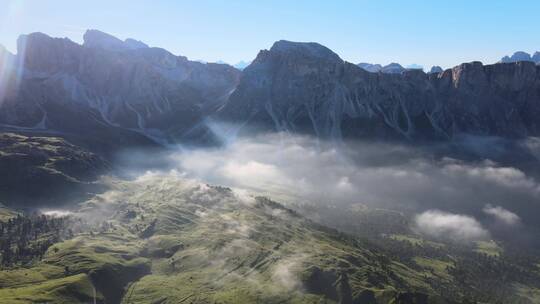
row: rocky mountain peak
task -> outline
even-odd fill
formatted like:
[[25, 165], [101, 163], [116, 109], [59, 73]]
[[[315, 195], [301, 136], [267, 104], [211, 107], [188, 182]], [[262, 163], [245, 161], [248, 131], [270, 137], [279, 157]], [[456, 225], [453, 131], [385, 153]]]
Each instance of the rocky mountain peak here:
[[429, 74], [430, 72], [430, 74], [435, 73], [442, 73], [443, 71], [443, 69], [439, 66], [433, 66], [430, 70]]
[[417, 64], [413, 64], [406, 67], [408, 68], [403, 67], [401, 64], [393, 62], [385, 66], [380, 65], [382, 64], [361, 63], [357, 64], [357, 66], [369, 72], [376, 73], [380, 72], [387, 74], [401, 74], [407, 71], [416, 70], [423, 71], [423, 67]]
[[[278, 41], [268, 50], [261, 51], [253, 63], [241, 73], [229, 65], [193, 62], [158, 48], [148, 48], [144, 43], [130, 39], [124, 41], [102, 32], [90, 30], [84, 35], [84, 46], [65, 38], [53, 38], [41, 33], [20, 36], [18, 43], [18, 53], [22, 63], [20, 83], [2, 105], [0, 123], [30, 130], [83, 133], [100, 128], [99, 137], [114, 131], [120, 137], [127, 132], [138, 134], [134, 141], [139, 141], [140, 134], [160, 143], [171, 143], [188, 138], [196, 138], [195, 129], [202, 134], [205, 130], [193, 128], [218, 109], [217, 117], [242, 123], [251, 121], [277, 130], [311, 133], [322, 137], [425, 138], [447, 139], [462, 133], [515, 137], [540, 135], [536, 120], [540, 112], [537, 102], [540, 68], [531, 61], [483, 66], [480, 62], [466, 63], [445, 71], [434, 66], [435, 75], [427, 75], [421, 70], [408, 70], [396, 62], [381, 68], [379, 64], [370, 66], [381, 69], [380, 73], [368, 73], [358, 66], [344, 61], [328, 48], [316, 43]], [[513, 58], [522, 58], [523, 54], [514, 54]], [[531, 58], [540, 57], [539, 52]]]
[[527, 61], [531, 60], [531, 58], [530, 54], [522, 51], [518, 51], [513, 54], [511, 58], [514, 61]]
[[73, 71], [76, 67], [76, 63], [79, 58], [79, 51], [81, 46], [67, 38], [53, 38], [45, 34], [38, 32], [25, 35], [21, 35], [17, 41], [17, 55], [24, 68], [37, 72], [55, 72], [61, 70], [66, 71], [68, 70]]
[[369, 72], [376, 73], [382, 70], [382, 65], [378, 64], [364, 63], [360, 63], [356, 65], [360, 66], [359, 67]]
[[[284, 61], [282, 56], [274, 56], [272, 51], [266, 51], [244, 72], [241, 82], [220, 113], [221, 118], [257, 128], [267, 128], [289, 132], [302, 132], [330, 138], [355, 137], [426, 139], [450, 139], [461, 134], [487, 135], [513, 138], [540, 134], [534, 117], [540, 113], [537, 104], [532, 101], [537, 99], [540, 68], [531, 62], [520, 62], [509, 64], [484, 65], [479, 61], [462, 64], [451, 69], [433, 68], [439, 73], [429, 76], [421, 70], [407, 70], [398, 63], [392, 63], [382, 69], [380, 73], [367, 73], [361, 67], [344, 62], [333, 65], [323, 60], [296, 58]], [[294, 44], [277, 44], [279, 51], [304, 47]]]
[[83, 37], [84, 41], [84, 46], [90, 48], [98, 48], [107, 50], [112, 51], [119, 51], [137, 49], [148, 48], [148, 45], [140, 41], [133, 39], [129, 38], [123, 41], [109, 34], [96, 30], [87, 30]]
[[499, 61], [502, 63], [510, 63], [524, 61], [529, 61], [534, 62], [538, 64], [540, 63], [540, 52], [536, 52], [531, 56], [529, 53], [521, 51], [517, 51], [519, 52], [515, 52], [512, 56], [505, 56]]
[[24, 54], [27, 49], [36, 48], [44, 48], [49, 47], [55, 44], [68, 42], [74, 43], [67, 38], [53, 38], [43, 33], [39, 32], [29, 33], [31, 34], [20, 35], [17, 40], [17, 54]]
[[399, 74], [403, 73], [406, 69], [398, 63], [390, 63], [382, 68], [381, 71], [381, 72], [385, 73], [394, 74]]
[[540, 53], [538, 50], [537, 53], [536, 51], [532, 57], [532, 59], [536, 64], [540, 64]]
[[452, 79], [454, 87], [464, 89], [478, 89], [486, 84], [487, 80], [487, 76], [484, 68], [482, 62], [476, 61], [468, 63], [464, 63], [452, 68]]
[[202, 128], [193, 131], [193, 127], [202, 119], [206, 112], [223, 103], [236, 86], [240, 72], [229, 65], [205, 64], [189, 61], [184, 57], [176, 56], [161, 48], [149, 48], [141, 42], [131, 39], [124, 41], [105, 33], [95, 30], [88, 30], [84, 36], [84, 44], [80, 45], [66, 38], [52, 38], [40, 32], [21, 36], [18, 41], [17, 69], [18, 83], [10, 82], [6, 90], [1, 87], [0, 126], [8, 125], [15, 129], [36, 130], [58, 133], [62, 132], [79, 134], [86, 138], [124, 137], [131, 143], [145, 143], [149, 140], [160, 143], [173, 142], [180, 138], [187, 138]]
[[131, 49], [140, 49], [149, 48], [149, 46], [143, 42], [141, 41], [130, 38], [128, 38], [124, 41], [124, 45]]
[[335, 53], [328, 48], [320, 44], [312, 42], [294, 42], [283, 40], [281, 40], [274, 43], [269, 52], [284, 54], [290, 56], [298, 56], [311, 58], [316, 59], [321, 59], [325, 60], [338, 62], [342, 62], [341, 58]]

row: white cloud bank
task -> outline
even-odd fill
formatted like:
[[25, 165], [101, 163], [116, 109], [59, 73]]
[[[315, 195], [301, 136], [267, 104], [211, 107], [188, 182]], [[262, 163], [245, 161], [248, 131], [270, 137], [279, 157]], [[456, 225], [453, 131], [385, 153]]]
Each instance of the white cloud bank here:
[[429, 210], [420, 214], [415, 217], [415, 226], [417, 231], [423, 234], [438, 238], [445, 238], [463, 241], [469, 241], [485, 239], [489, 236], [489, 232], [474, 218], [470, 216], [445, 212], [437, 210]]
[[511, 226], [519, 224], [521, 220], [519, 216], [516, 214], [500, 206], [493, 206], [489, 204], [483, 208], [483, 212], [493, 217], [499, 221], [507, 225]]
[[484, 204], [471, 207], [478, 202], [503, 201], [536, 201], [540, 196], [540, 187], [538, 182], [517, 168], [500, 165], [491, 161], [477, 162], [466, 162], [450, 158], [434, 159], [421, 149], [399, 145], [359, 142], [340, 147], [331, 143], [319, 142], [309, 137], [275, 134], [241, 139], [221, 149], [204, 149], [181, 151], [170, 156], [172, 166], [192, 177], [217, 184], [246, 189], [284, 201], [289, 199], [315, 204], [363, 204], [380, 207], [406, 209], [413, 212], [420, 210], [443, 208], [458, 213], [469, 213], [473, 210], [481, 210]]
[[125, 156], [135, 167], [139, 166], [143, 169], [159, 165], [164, 170], [175, 170], [185, 177], [238, 189], [244, 189], [256, 194], [268, 196], [284, 204], [288, 203], [341, 208], [360, 204], [370, 207], [401, 211], [410, 214], [436, 209], [446, 210], [453, 213], [480, 216], [485, 202], [501, 202], [499, 207], [509, 209], [521, 216], [521, 223], [528, 226], [540, 210], [540, 185], [536, 176], [522, 169], [488, 160], [480, 161], [461, 160], [438, 153], [436, 157], [430, 147], [414, 147], [406, 145], [357, 141], [339, 144], [317, 140], [308, 136], [293, 136], [279, 133], [254, 136], [249, 138], [239, 138], [220, 148], [196, 149], [186, 148], [150, 157], [145, 153], [131, 153]]

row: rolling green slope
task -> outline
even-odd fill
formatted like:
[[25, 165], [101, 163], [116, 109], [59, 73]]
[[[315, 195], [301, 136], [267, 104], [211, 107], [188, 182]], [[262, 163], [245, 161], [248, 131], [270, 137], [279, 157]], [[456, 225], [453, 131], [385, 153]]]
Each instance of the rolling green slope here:
[[5, 222], [14, 217], [17, 215], [17, 212], [5, 206], [1, 203], [0, 204], [0, 222]]
[[96, 183], [100, 175], [105, 173], [109, 168], [109, 164], [99, 156], [80, 147], [72, 144], [63, 138], [57, 137], [28, 136], [14, 133], [0, 133], [0, 201], [9, 206], [26, 207], [39, 207], [45, 205], [59, 205], [79, 200], [83, 197], [89, 197], [88, 193], [94, 193], [102, 191], [102, 186]]
[[88, 227], [71, 239], [51, 246], [42, 260], [27, 268], [0, 271], [0, 282], [4, 282], [0, 293], [0, 297], [9, 303], [31, 303], [38, 300], [57, 302], [85, 302], [95, 287], [97, 303], [124, 303], [338, 303], [386, 303], [406, 292], [412, 297], [420, 297], [433, 292], [420, 273], [389, 259], [360, 242], [348, 236], [312, 223], [278, 204], [263, 198], [253, 198], [226, 188], [209, 186], [172, 176], [146, 176], [131, 182], [112, 181], [112, 190], [85, 203], [77, 215]]
[[[0, 273], [0, 297], [4, 303], [32, 303], [39, 302], [62, 303], [108, 303], [134, 304], [139, 303], [376, 303], [498, 303], [477, 301], [483, 294], [460, 285], [459, 280], [485, 289], [489, 282], [469, 283], [471, 276], [460, 267], [457, 259], [445, 253], [446, 245], [426, 241], [410, 236], [389, 236], [385, 241], [395, 245], [396, 252], [370, 242], [361, 240], [317, 224], [268, 199], [250, 196], [243, 192], [187, 180], [172, 171], [168, 174], [146, 174], [133, 181], [109, 180], [110, 190], [85, 202], [66, 228], [73, 232], [73, 236], [49, 247], [41, 260], [30, 264], [4, 268]], [[517, 282], [510, 286], [515, 293], [507, 296], [517, 303], [537, 303], [537, 286]], [[481, 272], [483, 265], [471, 264]]]

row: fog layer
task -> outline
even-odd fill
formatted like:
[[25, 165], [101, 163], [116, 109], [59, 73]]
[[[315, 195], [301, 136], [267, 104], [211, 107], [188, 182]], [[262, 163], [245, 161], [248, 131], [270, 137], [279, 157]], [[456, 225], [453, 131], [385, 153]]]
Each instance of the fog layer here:
[[[340, 208], [348, 208], [359, 205], [400, 211], [422, 220], [423, 227], [437, 228], [435, 234], [449, 231], [468, 238], [470, 233], [462, 229], [472, 228], [474, 238], [485, 238], [488, 234], [481, 224], [515, 226], [519, 221], [526, 225], [536, 225], [536, 216], [540, 211], [540, 184], [532, 175], [508, 164], [504, 165], [490, 158], [494, 151], [505, 149], [489, 141], [491, 145], [484, 147], [487, 156], [473, 159], [455, 157], [456, 153], [445, 154], [432, 147], [415, 147], [397, 144], [357, 142], [341, 143], [326, 143], [309, 137], [295, 136], [284, 134], [270, 134], [247, 138], [240, 138], [224, 147], [209, 149], [190, 149], [180, 148], [172, 153], [160, 154], [129, 151], [123, 157], [135, 175], [138, 171], [133, 169], [136, 163], [138, 170], [176, 170], [187, 177], [210, 183], [246, 190], [271, 197], [285, 204], [302, 204]], [[537, 139], [531, 139], [521, 145], [531, 149], [531, 154], [537, 153]], [[430, 219], [437, 223], [449, 222], [453, 225], [426, 224]], [[448, 227], [457, 224], [461, 230], [455, 231]], [[473, 149], [482, 150], [476, 143]], [[422, 230], [430, 233], [435, 230], [426, 229]]]

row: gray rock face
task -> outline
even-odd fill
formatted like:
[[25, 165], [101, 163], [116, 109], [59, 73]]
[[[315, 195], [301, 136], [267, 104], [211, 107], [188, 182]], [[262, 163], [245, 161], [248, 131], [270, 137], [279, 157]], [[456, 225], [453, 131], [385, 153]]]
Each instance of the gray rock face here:
[[381, 71], [382, 70], [382, 66], [379, 64], [361, 63], [359, 63], [358, 66], [363, 69], [369, 72], [376, 73]]
[[[400, 74], [407, 70], [407, 69], [397, 63], [391, 63], [385, 66], [378, 64], [363, 63], [359, 63], [357, 66], [369, 72], [375, 73], [382, 72], [380, 73], [393, 74]], [[421, 69], [421, 67], [419, 68], [411, 68], [414, 69]]]
[[65, 133], [87, 134], [96, 131], [102, 136], [120, 133], [119, 137], [125, 138], [127, 132], [133, 137], [145, 137], [161, 143], [171, 143], [191, 136], [200, 129], [195, 128], [206, 115], [224, 103], [238, 82], [240, 72], [231, 66], [219, 64], [204, 64], [190, 61], [183, 57], [174, 55], [160, 48], [150, 48], [140, 42], [130, 39], [123, 41], [102, 32], [91, 30], [84, 35], [84, 45], [79, 45], [67, 39], [52, 38], [44, 34], [36, 33], [20, 37], [18, 41], [18, 65], [13, 73], [21, 76], [7, 84], [7, 92], [0, 102], [0, 125], [16, 130], [44, 130]]
[[532, 56], [528, 53], [520, 51], [517, 52], [516, 52], [511, 56], [506, 56], [502, 58], [500, 62], [503, 63], [510, 63], [522, 61], [529, 61], [537, 63], [537, 64], [540, 63], [540, 52], [537, 52]]
[[138, 49], [149, 48], [149, 46], [141, 41], [136, 40], [131, 38], [127, 38], [124, 42], [124, 46], [125, 44], [127, 48], [132, 49]]
[[103, 185], [97, 183], [98, 178], [110, 169], [110, 165], [97, 155], [76, 146], [61, 138], [51, 137], [26, 136], [2, 132], [0, 136], [0, 200], [18, 207], [29, 206], [35, 206], [46, 203], [59, 205], [70, 202], [77, 197], [88, 197], [90, 193], [104, 190]]
[[344, 61], [335, 53], [320, 44], [278, 41], [268, 50], [261, 51], [256, 58], [243, 72], [224, 64], [194, 62], [159, 48], [153, 48], [132, 39], [122, 40], [92, 29], [85, 34], [83, 45], [37, 33], [19, 37], [17, 57], [0, 48], [0, 130], [46, 133], [67, 137], [78, 143], [78, 139], [92, 140], [97, 144], [123, 147], [132, 143], [143, 144], [154, 142], [165, 144], [211, 137], [212, 132], [206, 129], [204, 121], [209, 116], [270, 130], [308, 133], [331, 138], [353, 137], [425, 139], [450, 139], [463, 133], [509, 137], [540, 136], [540, 67], [529, 61], [483, 66], [480, 62], [467, 63], [445, 71], [427, 74], [420, 70], [407, 70], [398, 64], [390, 64], [374, 74]]
[[437, 73], [435, 74], [442, 73], [444, 70], [439, 66], [433, 66], [430, 70], [429, 74], [430, 72], [430, 74]]
[[384, 66], [381, 70], [382, 73], [395, 74], [399, 74], [403, 73], [406, 69], [404, 67], [397, 63], [391, 63], [388, 65]]
[[103, 32], [96, 30], [88, 30], [84, 35], [84, 46], [90, 48], [100, 48], [105, 50], [116, 51], [131, 50], [135, 49], [148, 48], [148, 46], [142, 42], [129, 38], [123, 41], [113, 36]]
[[532, 62], [533, 60], [536, 64], [540, 64], [540, 52], [535, 52], [535, 53], [532, 57]]
[[341, 58], [331, 50], [317, 43], [310, 42], [306, 43], [294, 42], [283, 40], [275, 42], [270, 51], [276, 53], [285, 54], [291, 59], [300, 59], [306, 57], [317, 59], [323, 62], [342, 62]]
[[463, 133], [479, 135], [494, 135], [512, 138], [540, 134], [540, 68], [529, 62], [483, 66], [480, 62], [466, 63], [438, 74], [427, 74], [418, 70], [405, 71], [399, 74], [369, 73], [355, 65], [340, 60], [336, 54], [316, 55], [311, 51], [302, 51], [308, 48], [325, 49], [311, 45], [296, 45], [293, 52], [279, 48], [277, 52], [273, 46], [269, 51], [261, 51], [253, 63], [245, 69], [241, 82], [217, 117], [251, 126], [279, 131], [308, 133], [330, 138], [355, 137], [426, 139], [450, 139]]

